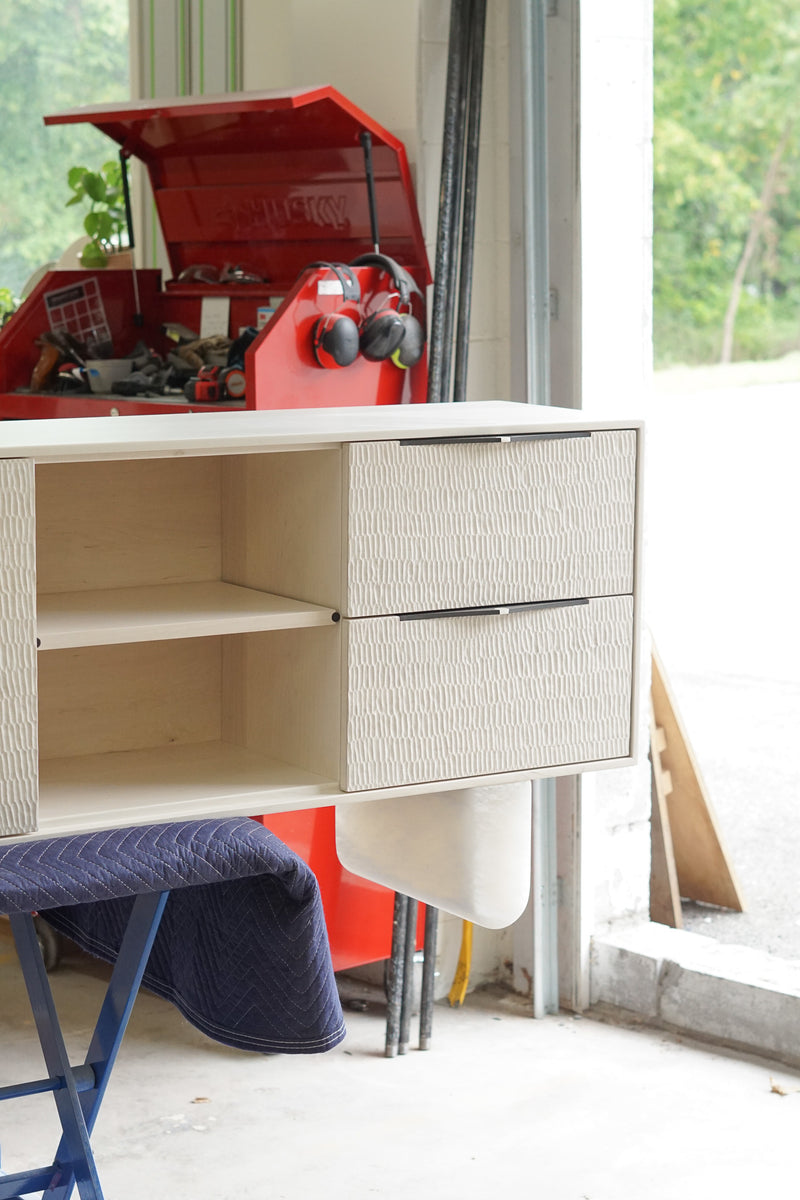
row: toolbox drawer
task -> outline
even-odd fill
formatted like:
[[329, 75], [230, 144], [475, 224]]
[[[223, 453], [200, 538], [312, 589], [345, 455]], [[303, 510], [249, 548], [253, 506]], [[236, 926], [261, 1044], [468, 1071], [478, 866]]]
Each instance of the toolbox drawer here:
[[344, 614], [352, 617], [632, 593], [633, 589], [636, 461], [636, 430], [622, 430], [526, 435], [511, 439], [357, 443], [348, 446], [349, 548]]
[[346, 659], [345, 727], [342, 787], [350, 791], [577, 764], [625, 757], [631, 753], [631, 692], [634, 624], [632, 596], [619, 596], [486, 613], [436, 614], [420, 618], [369, 618], [343, 621]]

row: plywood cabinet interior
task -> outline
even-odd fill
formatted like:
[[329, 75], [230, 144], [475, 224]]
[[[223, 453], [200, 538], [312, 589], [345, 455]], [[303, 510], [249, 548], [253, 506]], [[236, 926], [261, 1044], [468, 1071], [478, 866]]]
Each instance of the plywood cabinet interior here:
[[222, 812], [259, 812], [503, 780], [630, 761], [636, 614], [638, 427], [589, 427], [579, 415], [500, 404], [463, 406], [471, 413], [400, 408], [13, 423], [2, 450], [2, 610], [0, 835], [46, 833]]

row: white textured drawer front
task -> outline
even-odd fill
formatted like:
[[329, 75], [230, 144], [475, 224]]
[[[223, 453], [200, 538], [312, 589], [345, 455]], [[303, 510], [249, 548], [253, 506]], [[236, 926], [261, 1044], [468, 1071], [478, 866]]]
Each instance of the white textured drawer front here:
[[636, 430], [613, 430], [575, 436], [543, 436], [531, 440], [405, 444], [398, 442], [356, 443], [349, 446], [349, 558], [345, 616], [375, 615], [631, 593], [633, 589], [636, 447]]
[[35, 586], [34, 475], [32, 462], [25, 460], [0, 460], [0, 836], [30, 832], [36, 829], [38, 784], [37, 775], [37, 720]]
[[426, 619], [372, 618], [344, 622], [347, 669], [345, 755], [341, 786], [347, 791], [452, 779], [625, 757], [631, 752], [631, 692], [633, 628], [633, 597], [623, 596], [497, 615], [438, 616]]

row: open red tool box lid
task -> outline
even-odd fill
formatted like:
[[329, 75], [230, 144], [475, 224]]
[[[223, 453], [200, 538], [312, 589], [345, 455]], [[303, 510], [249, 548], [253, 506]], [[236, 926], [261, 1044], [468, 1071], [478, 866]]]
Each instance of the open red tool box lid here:
[[[245, 354], [245, 398], [227, 398], [211, 407], [283, 408], [421, 402], [427, 397], [427, 358], [405, 371], [390, 363], [359, 360], [343, 370], [322, 370], [310, 348], [315, 319], [340, 309], [359, 322], [381, 307], [398, 307], [397, 293], [385, 272], [373, 265], [356, 268], [362, 298], [357, 308], [337, 297], [330, 272], [305, 269], [318, 262], [347, 262], [374, 249], [363, 134], [370, 133], [380, 249], [409, 272], [418, 288], [413, 307], [425, 326], [424, 294], [430, 273], [404, 145], [329, 85], [311, 89], [152, 100], [82, 108], [45, 117], [45, 124], [89, 122], [147, 167], [173, 274], [163, 288], [159, 270], [139, 270], [134, 281], [128, 271], [50, 271], [0, 332], [0, 419], [187, 410], [183, 394], [136, 397], [32, 392], [29, 385], [38, 356], [37, 340], [53, 323], [54, 303], [90, 291], [107, 324], [119, 357], [139, 338], [161, 355], [170, 347], [162, 329], [169, 323], [200, 331], [206, 297], [224, 297], [230, 338], [249, 327], [261, 327], [261, 310], [269, 320]], [[245, 275], [228, 281], [218, 279], [225, 267], [241, 267]], [[190, 267], [203, 267], [202, 278], [179, 279]], [[195, 410], [209, 406], [192, 400], [187, 405]]]
[[423, 288], [431, 281], [404, 145], [329, 85], [311, 89], [244, 93], [135, 102], [84, 108], [45, 117], [45, 124], [90, 122], [147, 167], [172, 270], [172, 288], [183, 270], [201, 263], [219, 268], [237, 263], [265, 278], [272, 293], [285, 292], [306, 265], [317, 260], [345, 262], [373, 248], [361, 133], [370, 133], [381, 251], [401, 263]]

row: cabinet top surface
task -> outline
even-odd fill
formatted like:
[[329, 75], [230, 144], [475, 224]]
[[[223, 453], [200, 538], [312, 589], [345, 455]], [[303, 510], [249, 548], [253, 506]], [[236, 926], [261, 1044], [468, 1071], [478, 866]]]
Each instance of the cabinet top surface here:
[[579, 410], [531, 405], [502, 401], [439, 405], [419, 405], [251, 411], [142, 416], [72, 418], [0, 422], [0, 458], [30, 458], [40, 461], [73, 461], [109, 458], [191, 456], [222, 453], [250, 453], [284, 449], [332, 447], [351, 441], [483, 436], [640, 427], [641, 420], [592, 420]]

